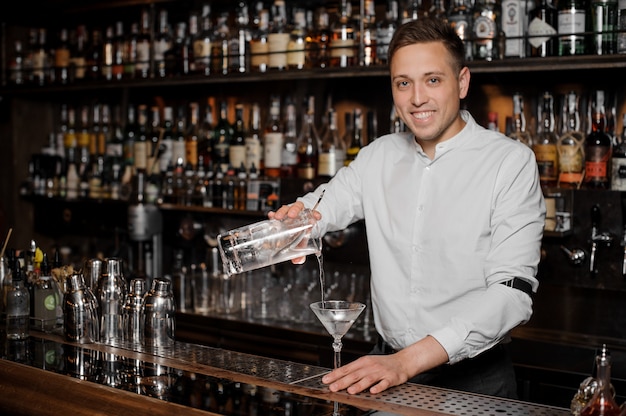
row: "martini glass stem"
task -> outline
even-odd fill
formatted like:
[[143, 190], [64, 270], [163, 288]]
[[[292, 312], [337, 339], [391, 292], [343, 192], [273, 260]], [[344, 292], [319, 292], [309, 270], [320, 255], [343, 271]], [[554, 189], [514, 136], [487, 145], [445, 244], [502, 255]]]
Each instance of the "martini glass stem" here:
[[336, 369], [340, 367], [341, 365], [341, 353], [342, 345], [341, 338], [335, 338], [333, 343], [332, 345], [334, 352], [334, 368]]

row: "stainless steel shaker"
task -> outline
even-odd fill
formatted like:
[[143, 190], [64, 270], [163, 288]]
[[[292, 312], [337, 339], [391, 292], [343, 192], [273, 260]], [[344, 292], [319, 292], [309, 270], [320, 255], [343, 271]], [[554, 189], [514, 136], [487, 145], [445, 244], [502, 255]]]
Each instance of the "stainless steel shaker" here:
[[126, 298], [123, 311], [123, 327], [124, 341], [136, 345], [143, 345], [144, 327], [144, 319], [142, 307], [145, 294], [146, 281], [140, 278], [131, 280], [129, 292]]
[[104, 270], [104, 264], [103, 260], [96, 258], [92, 258], [85, 261], [84, 264], [83, 273], [85, 281], [86, 286], [90, 288], [95, 293], [97, 290], [97, 285], [100, 277]]
[[69, 341], [80, 343], [93, 343], [99, 341], [99, 333], [98, 304], [96, 298], [93, 293], [85, 284], [84, 278], [81, 273], [75, 272], [70, 275], [66, 280], [66, 284], [67, 290], [64, 294], [63, 299], [64, 332], [65, 338]]
[[175, 304], [171, 281], [163, 278], [157, 278], [153, 280], [151, 290], [145, 295], [143, 303], [143, 314], [145, 319], [144, 334], [144, 344], [147, 346], [160, 347], [164, 347], [173, 345], [175, 337]]
[[119, 344], [123, 339], [123, 325], [122, 320], [124, 303], [127, 292], [126, 283], [122, 274], [122, 260], [118, 258], [110, 258], [105, 260], [105, 269], [98, 280], [97, 295], [100, 308], [100, 342], [111, 345]]

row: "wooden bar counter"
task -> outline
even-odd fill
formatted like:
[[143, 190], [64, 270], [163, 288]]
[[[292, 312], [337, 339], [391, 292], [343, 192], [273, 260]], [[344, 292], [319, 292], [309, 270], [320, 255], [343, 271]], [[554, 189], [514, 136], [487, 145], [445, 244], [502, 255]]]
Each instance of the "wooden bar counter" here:
[[268, 358], [178, 341], [168, 348], [131, 348], [127, 345], [111, 346], [98, 343], [81, 345], [65, 342], [61, 335], [32, 332], [30, 339], [23, 341], [4, 340], [0, 370], [0, 412], [4, 415], [186, 415], [205, 414], [238, 415], [333, 415], [336, 407], [341, 416], [378, 414], [423, 415], [490, 415], [563, 416], [571, 414], [565, 409], [448, 390], [407, 383], [376, 395], [366, 393], [351, 395], [343, 392], [331, 393], [320, 381], [327, 368]]

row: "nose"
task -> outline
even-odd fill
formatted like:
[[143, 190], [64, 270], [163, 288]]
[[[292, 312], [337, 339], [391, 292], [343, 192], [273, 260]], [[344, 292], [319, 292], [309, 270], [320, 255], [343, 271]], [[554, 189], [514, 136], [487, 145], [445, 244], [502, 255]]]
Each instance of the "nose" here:
[[412, 90], [411, 99], [410, 101], [412, 105], [416, 106], [420, 106], [421, 105], [427, 101], [427, 98], [424, 90], [422, 86], [418, 84], [415, 84]]

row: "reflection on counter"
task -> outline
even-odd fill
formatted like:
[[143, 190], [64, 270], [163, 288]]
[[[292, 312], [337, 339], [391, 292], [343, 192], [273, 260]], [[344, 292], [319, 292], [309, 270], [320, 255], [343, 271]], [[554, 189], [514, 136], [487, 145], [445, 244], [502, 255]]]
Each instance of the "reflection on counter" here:
[[[267, 387], [233, 381], [223, 377], [216, 377], [102, 351], [86, 348], [82, 346], [60, 343], [35, 336], [25, 340], [14, 340], [6, 339], [3, 334], [0, 355], [3, 359], [50, 371], [83, 380], [199, 409], [211, 411], [222, 415], [245, 416], [256, 414], [263, 415], [331, 415], [334, 403]], [[363, 415], [368, 412], [342, 404], [340, 411], [341, 416]]]

